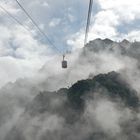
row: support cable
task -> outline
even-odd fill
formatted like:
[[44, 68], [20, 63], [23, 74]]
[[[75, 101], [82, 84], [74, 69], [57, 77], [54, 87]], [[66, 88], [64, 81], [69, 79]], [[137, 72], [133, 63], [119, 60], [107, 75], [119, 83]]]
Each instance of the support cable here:
[[84, 46], [85, 46], [87, 42], [89, 29], [91, 17], [92, 10], [93, 0], [90, 0], [89, 5], [88, 15], [87, 22], [85, 35]]
[[49, 44], [53, 47], [60, 53], [62, 52], [52, 43], [52, 42], [48, 37], [41, 29], [37, 24], [36, 22], [31, 16], [19, 2], [18, 0], [15, 0], [19, 6], [27, 16], [32, 22], [39, 31], [47, 40]]

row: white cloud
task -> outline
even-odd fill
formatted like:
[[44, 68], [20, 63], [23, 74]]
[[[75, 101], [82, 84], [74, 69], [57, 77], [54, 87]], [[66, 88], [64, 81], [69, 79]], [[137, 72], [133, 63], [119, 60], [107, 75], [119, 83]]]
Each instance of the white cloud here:
[[48, 7], [49, 5], [45, 0], [42, 4], [43, 6]]
[[44, 45], [42, 44], [34, 38], [33, 34], [30, 33], [20, 26], [14, 25], [11, 27], [6, 26], [2, 25], [1, 27], [0, 25], [0, 32], [4, 33], [0, 35], [0, 57], [1, 55], [0, 62], [0, 79], [4, 79], [0, 81], [0, 87], [5, 85], [6, 83], [10, 82], [14, 82], [18, 79], [21, 78], [30, 77], [34, 76], [37, 72], [48, 59], [50, 56], [48, 57], [47, 55], [51, 52], [47, 45]]
[[49, 24], [50, 27], [54, 27], [60, 24], [61, 20], [60, 18], [54, 18], [54, 20], [53, 18]]
[[116, 105], [112, 102], [106, 99], [103, 100], [99, 100], [98, 98], [98, 102], [97, 104], [93, 104], [93, 102], [88, 103], [87, 108], [87, 112], [85, 113], [87, 113], [91, 120], [95, 121], [95, 119], [99, 126], [100, 124], [101, 129], [103, 129], [103, 131], [109, 135], [115, 136], [116, 135], [120, 133], [121, 132], [121, 128], [119, 124], [121, 115], [121, 113], [118, 109], [117, 111]]
[[[0, 6], [2, 6], [3, 7], [11, 13], [13, 14], [17, 14], [20, 10], [15, 8], [15, 4], [11, 1], [3, 1], [3, 0], [0, 2]], [[3, 14], [3, 10], [1, 8], [0, 13], [0, 15]]]
[[[140, 40], [138, 36], [140, 35], [138, 30], [134, 26], [133, 24], [133, 29], [129, 30], [129, 27], [126, 26], [129, 24], [131, 25], [134, 21], [136, 21], [140, 19], [140, 8], [139, 10], [140, 5], [140, 1], [138, 0], [129, 0], [131, 1], [123, 0], [115, 0], [117, 1], [111, 0], [98, 0], [96, 3], [100, 6], [100, 10], [94, 15], [96, 16], [92, 16], [92, 19], [90, 27], [89, 36], [88, 41], [97, 38], [109, 38], [115, 40], [120, 40], [126, 37], [129, 39], [133, 40], [135, 39]], [[84, 39], [85, 28], [83, 28], [74, 35], [73, 34], [70, 41], [70, 39], [66, 42], [69, 44], [74, 46], [72, 47], [83, 47], [83, 43]], [[126, 28], [128, 31], [127, 33], [122, 31], [125, 30]], [[123, 26], [121, 27], [123, 30], [117, 28], [120, 26]]]
[[137, 41], [138, 40], [139, 42], [140, 38], [140, 31], [134, 31], [136, 30], [129, 32], [127, 36], [126, 34], [126, 38], [127, 38], [132, 41]]
[[112, 10], [115, 14], [119, 15], [120, 19], [121, 20], [127, 22], [129, 22], [136, 19], [136, 18], [140, 18], [139, 16], [140, 12], [139, 5], [140, 7], [140, 1], [138, 0], [128, 0], [130, 1], [125, 0], [121, 1], [122, 0], [115, 0], [117, 1], [111, 0], [106, 1], [104, 0], [98, 0], [100, 5], [103, 10]]

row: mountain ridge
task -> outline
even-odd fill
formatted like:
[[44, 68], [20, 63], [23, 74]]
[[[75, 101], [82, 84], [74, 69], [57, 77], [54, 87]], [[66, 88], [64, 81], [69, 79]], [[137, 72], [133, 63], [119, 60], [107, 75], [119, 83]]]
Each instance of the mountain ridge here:
[[[112, 101], [110, 102], [118, 104], [118, 106], [123, 106], [123, 107], [132, 109], [135, 113], [139, 107], [139, 99], [137, 95], [137, 92], [131, 88], [129, 84], [128, 84], [122, 79], [120, 74], [113, 71], [106, 74], [100, 74], [92, 78], [78, 81], [69, 88], [63, 88], [57, 91], [51, 92], [43, 91], [45, 92], [40, 92], [34, 99], [27, 107], [22, 117], [26, 120], [28, 115], [29, 116], [34, 120], [34, 118], [47, 114], [56, 115], [65, 119], [65, 123], [68, 125], [73, 126], [75, 123], [80, 121], [83, 117], [85, 111], [86, 105], [85, 103], [89, 102], [91, 99], [94, 103], [97, 100], [95, 96], [99, 96], [102, 99], [106, 99]], [[18, 130], [18, 127], [15, 126], [10, 132], [7, 136], [5, 140], [17, 140], [22, 139], [24, 140], [23, 132]], [[97, 140], [104, 137], [104, 138], [107, 137], [102, 131], [98, 131], [98, 137], [96, 136], [97, 132], [90, 136], [89, 135], [87, 139], [82, 139], [85, 140], [92, 140], [92, 139], [97, 137]], [[28, 125], [25, 123], [21, 124], [20, 124], [21, 129], [24, 126]], [[56, 139], [51, 139], [54, 140]]]

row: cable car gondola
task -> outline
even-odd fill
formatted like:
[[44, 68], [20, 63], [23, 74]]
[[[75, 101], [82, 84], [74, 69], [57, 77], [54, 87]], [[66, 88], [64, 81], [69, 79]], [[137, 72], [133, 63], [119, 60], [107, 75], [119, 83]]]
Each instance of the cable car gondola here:
[[63, 58], [65, 58], [65, 55], [63, 55], [62, 66], [63, 69], [66, 69], [67, 67], [67, 61]]

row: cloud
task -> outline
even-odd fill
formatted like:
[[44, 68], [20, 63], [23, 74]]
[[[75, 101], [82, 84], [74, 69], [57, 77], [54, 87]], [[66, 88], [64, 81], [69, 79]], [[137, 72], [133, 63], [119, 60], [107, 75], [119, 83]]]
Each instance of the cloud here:
[[126, 34], [126, 38], [127, 38], [132, 41], [139, 41], [140, 39], [139, 37], [140, 31], [135, 30], [130, 32], [129, 32], [127, 36]]
[[52, 20], [49, 25], [50, 27], [54, 27], [60, 24], [61, 19], [57, 18], [56, 18], [52, 19]]
[[[132, 1], [126, 2], [128, 1], [123, 1], [123, 2], [119, 0], [115, 1], [111, 0], [107, 1], [103, 0], [97, 0], [95, 4], [100, 7], [100, 11], [99, 9], [95, 14], [93, 9], [93, 14], [91, 23], [90, 28], [88, 41], [91, 40], [98, 38], [100, 38], [104, 39], [105, 38], [109, 38], [115, 40], [121, 40], [125, 38], [126, 38], [130, 39], [130, 37], [126, 35], [128, 34], [131, 34], [137, 32], [138, 35], [139, 31], [138, 28], [136, 28], [134, 24], [132, 26], [132, 23], [139, 21], [139, 17], [140, 11], [138, 7], [140, 6], [140, 2], [138, 0]], [[86, 28], [81, 28], [81, 30], [71, 36], [71, 41], [70, 39], [66, 42], [68, 42], [68, 45], [72, 45], [74, 47], [82, 46], [82, 43], [84, 39], [85, 29]], [[140, 39], [136, 36], [132, 35], [131, 36], [131, 40], [135, 40], [135, 39], [139, 40]], [[121, 25], [121, 29], [120, 27]], [[126, 28], [126, 32], [125, 30]], [[74, 43], [75, 41], [75, 45]]]
[[[97, 107], [93, 107], [96, 105], [92, 103], [89, 103], [87, 108], [88, 114], [91, 118], [90, 119], [94, 121], [96, 120], [97, 122], [104, 131], [110, 135], [116, 135], [121, 132], [121, 128], [119, 124], [119, 121], [121, 117], [121, 113], [115, 106], [115, 104], [107, 100], [103, 100], [99, 101], [98, 99], [98, 102], [96, 106]], [[95, 119], [95, 120], [93, 119], [94, 117]]]
[[[33, 25], [24, 13], [17, 4], [17, 3], [13, 1], [7, 0], [6, 2], [1, 0], [0, 4], [6, 9], [14, 16], [20, 20], [30, 32], [28, 32], [23, 28], [19, 25], [3, 11], [1, 11], [0, 18], [1, 22], [0, 27], [0, 31], [4, 33], [0, 35], [0, 56], [4, 58], [2, 60], [6, 61], [9, 60], [9, 63], [7, 63], [7, 67], [10, 67], [10, 62], [9, 57], [13, 57], [12, 62], [14, 60], [15, 67], [20, 67], [22, 71], [18, 76], [18, 74], [14, 74], [20, 69], [17, 69], [13, 74], [13, 78], [6, 76], [4, 82], [0, 86], [0, 87], [7, 83], [8, 82], [12, 82], [20, 78], [32, 76], [29, 74], [25, 75], [21, 73], [25, 73], [24, 70], [25, 72], [24, 66], [23, 67], [18, 63], [22, 61], [22, 64], [25, 65], [27, 69], [28, 73], [35, 73], [33, 72], [39, 70], [42, 65], [47, 61], [53, 57], [53, 52], [52, 54], [51, 48], [55, 53], [56, 51], [47, 41], [47, 39], [42, 36], [39, 32]], [[67, 10], [75, 4], [75, 2], [70, 1], [72, 2], [65, 3], [65, 1], [57, 1], [53, 2], [51, 1], [47, 1], [47, 5], [46, 7], [46, 2], [44, 0], [38, 1], [40, 0], [35, 0], [34, 2], [24, 0], [26, 1], [21, 2], [22, 4], [29, 13], [35, 20], [38, 24], [44, 31], [49, 37], [50, 40], [55, 43], [57, 47], [61, 50], [65, 47], [62, 46], [65, 44], [66, 33], [67, 34], [72, 31], [67, 29], [67, 26], [74, 18], [75, 17], [71, 11]], [[49, 24], [52, 26], [56, 26], [55, 29], [49, 26]], [[60, 21], [62, 21], [61, 28], [60, 25]], [[60, 64], [61, 58], [60, 60], [56, 60], [54, 61], [59, 61]], [[44, 13], [48, 13], [46, 14], [44, 16]], [[4, 68], [0, 70], [3, 71]], [[66, 13], [68, 13], [68, 17]], [[37, 66], [33, 66], [34, 64]], [[45, 7], [44, 5], [45, 2]], [[21, 59], [23, 60], [18, 60]], [[1, 62], [4, 63], [6, 62]], [[31, 69], [32, 66], [32, 70]]]
[[3, 32], [3, 36], [1, 33], [0, 41], [1, 39], [0, 48], [0, 57], [1, 55], [0, 64], [0, 70], [1, 74], [0, 78], [4, 80], [1, 80], [0, 87], [5, 86], [3, 85], [9, 82], [13, 82], [17, 80], [18, 78], [31, 77], [37, 72], [48, 59], [52, 57], [53, 56], [47, 56], [47, 54], [51, 54], [51, 50], [49, 49], [47, 45], [44, 45], [37, 41], [33, 34], [32, 34], [28, 32], [23, 28], [19, 26], [13, 26], [8, 28], [8, 27], [2, 25], [1, 27], [0, 25], [0, 31]]
[[[23, 136], [27, 139], [45, 139], [46, 137], [52, 139], [61, 139], [67, 135], [67, 140], [76, 139], [83, 139], [91, 136], [94, 132], [94, 136], [97, 140], [97, 138], [113, 139], [114, 138], [123, 139], [125, 136], [127, 140], [128, 136], [126, 135], [127, 131], [130, 133], [130, 129], [132, 129], [131, 137], [137, 127], [134, 123], [132, 128], [128, 121], [135, 119], [138, 113], [131, 112], [131, 109], [124, 106], [122, 102], [117, 101], [117, 103], [112, 101], [109, 99], [99, 95], [98, 97], [91, 98], [88, 100], [84, 99], [87, 101], [85, 111], [79, 120], [74, 124], [72, 126], [66, 123], [65, 117], [60, 113], [66, 112], [65, 100], [58, 95], [46, 92], [43, 97], [43, 100], [48, 110], [46, 110], [45, 114], [36, 114], [35, 117], [25, 114], [21, 116], [18, 116], [18, 112], [21, 113], [26, 106], [32, 101], [33, 97], [42, 91], [55, 91], [61, 88], [67, 87], [76, 82], [77, 80], [86, 79], [91, 75], [91, 77], [101, 73], [106, 73], [114, 70], [121, 73], [126, 81], [132, 85], [137, 90], [139, 95], [139, 77], [138, 58], [136, 58], [132, 54], [129, 54], [129, 50], [134, 46], [129, 46], [129, 42], [126, 48], [126, 53], [122, 55], [123, 46], [119, 46], [115, 41], [113, 45], [110, 45], [102, 42], [102, 40], [98, 39], [87, 45], [88, 49], [84, 48], [85, 52], [82, 51], [73, 53], [73, 55], [69, 55], [71, 61], [68, 61], [69, 69], [65, 70], [61, 70], [61, 64], [58, 60], [61, 58], [56, 55], [47, 59], [46, 63], [38, 73], [36, 71], [36, 75], [31, 78], [32, 73], [28, 73], [29, 78], [23, 78], [18, 80], [14, 83], [10, 83], [2, 88], [0, 91], [0, 100], [4, 101], [2, 103], [1, 107], [5, 109], [6, 114], [0, 116], [0, 117], [4, 116], [11, 116], [15, 118], [11, 126], [16, 124], [16, 128], [21, 132], [23, 132]], [[2, 123], [3, 129], [0, 129], [2, 133], [5, 129], [11, 128], [8, 124], [8, 127], [3, 120]], [[41, 105], [37, 103], [33, 108], [36, 110], [40, 109], [42, 103], [41, 101]], [[14, 110], [19, 118], [19, 121], [10, 110]], [[134, 50], [137, 55], [139, 51]], [[58, 110], [62, 107], [62, 112]], [[10, 111], [6, 109], [7, 105]], [[6, 117], [5, 120], [9, 120]], [[27, 70], [24, 72], [28, 72]], [[20, 64], [21, 67], [21, 61]]]
[[[2, 0], [0, 3], [0, 5], [6, 9], [8, 9], [9, 12], [15, 15], [19, 13], [18, 12], [21, 10], [15, 8], [15, 3], [14, 5], [12, 1], [7, 2], [9, 3], [8, 4], [4, 1]], [[0, 15], [4, 14], [3, 13], [3, 10], [1, 8], [0, 12], [1, 14]]]
[[[7, 116], [13, 117], [12, 121], [8, 118], [10, 122], [4, 123], [0, 129], [1, 133], [3, 133], [5, 129], [7, 133], [17, 121], [21, 113], [25, 107], [39, 91], [50, 90], [56, 90], [62, 87], [67, 87], [79, 80], [88, 78], [89, 74], [96, 75], [100, 73], [105, 73], [114, 70], [120, 72], [129, 83], [139, 92], [139, 67], [138, 65], [139, 59], [131, 56], [123, 56], [120, 54], [120, 50], [116, 50], [111, 53], [106, 50], [95, 52], [87, 52], [87, 58], [81, 58], [81, 50], [78, 48], [83, 48], [83, 44], [88, 6], [88, 0], [79, 1], [51, 0], [37, 0], [33, 1], [25, 0], [21, 2], [43, 30], [56, 45], [61, 50], [67, 46], [72, 48], [73, 53], [66, 56], [69, 69], [65, 70], [61, 70], [62, 55], [55, 54], [56, 50], [52, 49], [49, 43], [41, 35], [14, 1], [8, 0], [6, 4], [4, 1], [0, 2], [6, 9], [20, 20], [30, 31], [29, 33], [7, 16], [4, 12], [0, 12], [0, 59], [0, 87], [4, 86], [0, 91], [0, 99]], [[138, 22], [140, 13], [138, 0], [122, 1], [119, 0], [115, 1], [111, 0], [107, 1], [99, 0], [95, 3], [96, 10], [93, 9], [93, 13], [89, 35], [89, 40], [97, 38], [110, 38], [114, 40], [122, 40], [123, 38], [127, 38], [131, 40], [139, 40], [139, 31], [132, 23]], [[95, 119], [98, 123], [98, 128], [108, 134], [108, 130], [113, 136], [121, 132], [120, 119], [122, 117], [123, 111], [116, 108], [116, 104], [105, 100], [97, 104], [95, 110], [91, 109], [92, 104], [89, 105], [90, 109], [89, 115], [93, 111]], [[54, 116], [48, 115], [48, 120], [47, 118], [40, 123], [40, 117], [34, 119], [29, 123], [27, 131], [25, 129], [25, 134], [30, 134], [32, 129], [34, 133], [34, 127], [33, 123], [35, 123], [37, 128], [42, 126], [39, 138], [43, 135], [41, 132], [48, 131], [49, 128], [55, 131], [55, 128], [62, 128], [59, 133], [62, 134], [62, 130], [66, 129], [66, 133], [71, 135], [74, 133], [73, 139], [80, 139], [91, 132], [92, 125], [76, 123], [73, 130], [65, 125], [63, 118], [59, 118], [59, 116]], [[103, 112], [107, 121], [105, 122], [100, 114]], [[53, 126], [47, 125], [53, 122], [53, 118], [55, 120]], [[129, 25], [127, 32], [122, 30]], [[14, 112], [6, 110], [7, 106]], [[115, 43], [114, 48], [119, 47]], [[109, 114], [105, 113], [110, 110]], [[83, 129], [87, 129], [86, 133]], [[81, 137], [80, 132], [83, 132]], [[72, 137], [68, 137], [69, 140]]]

